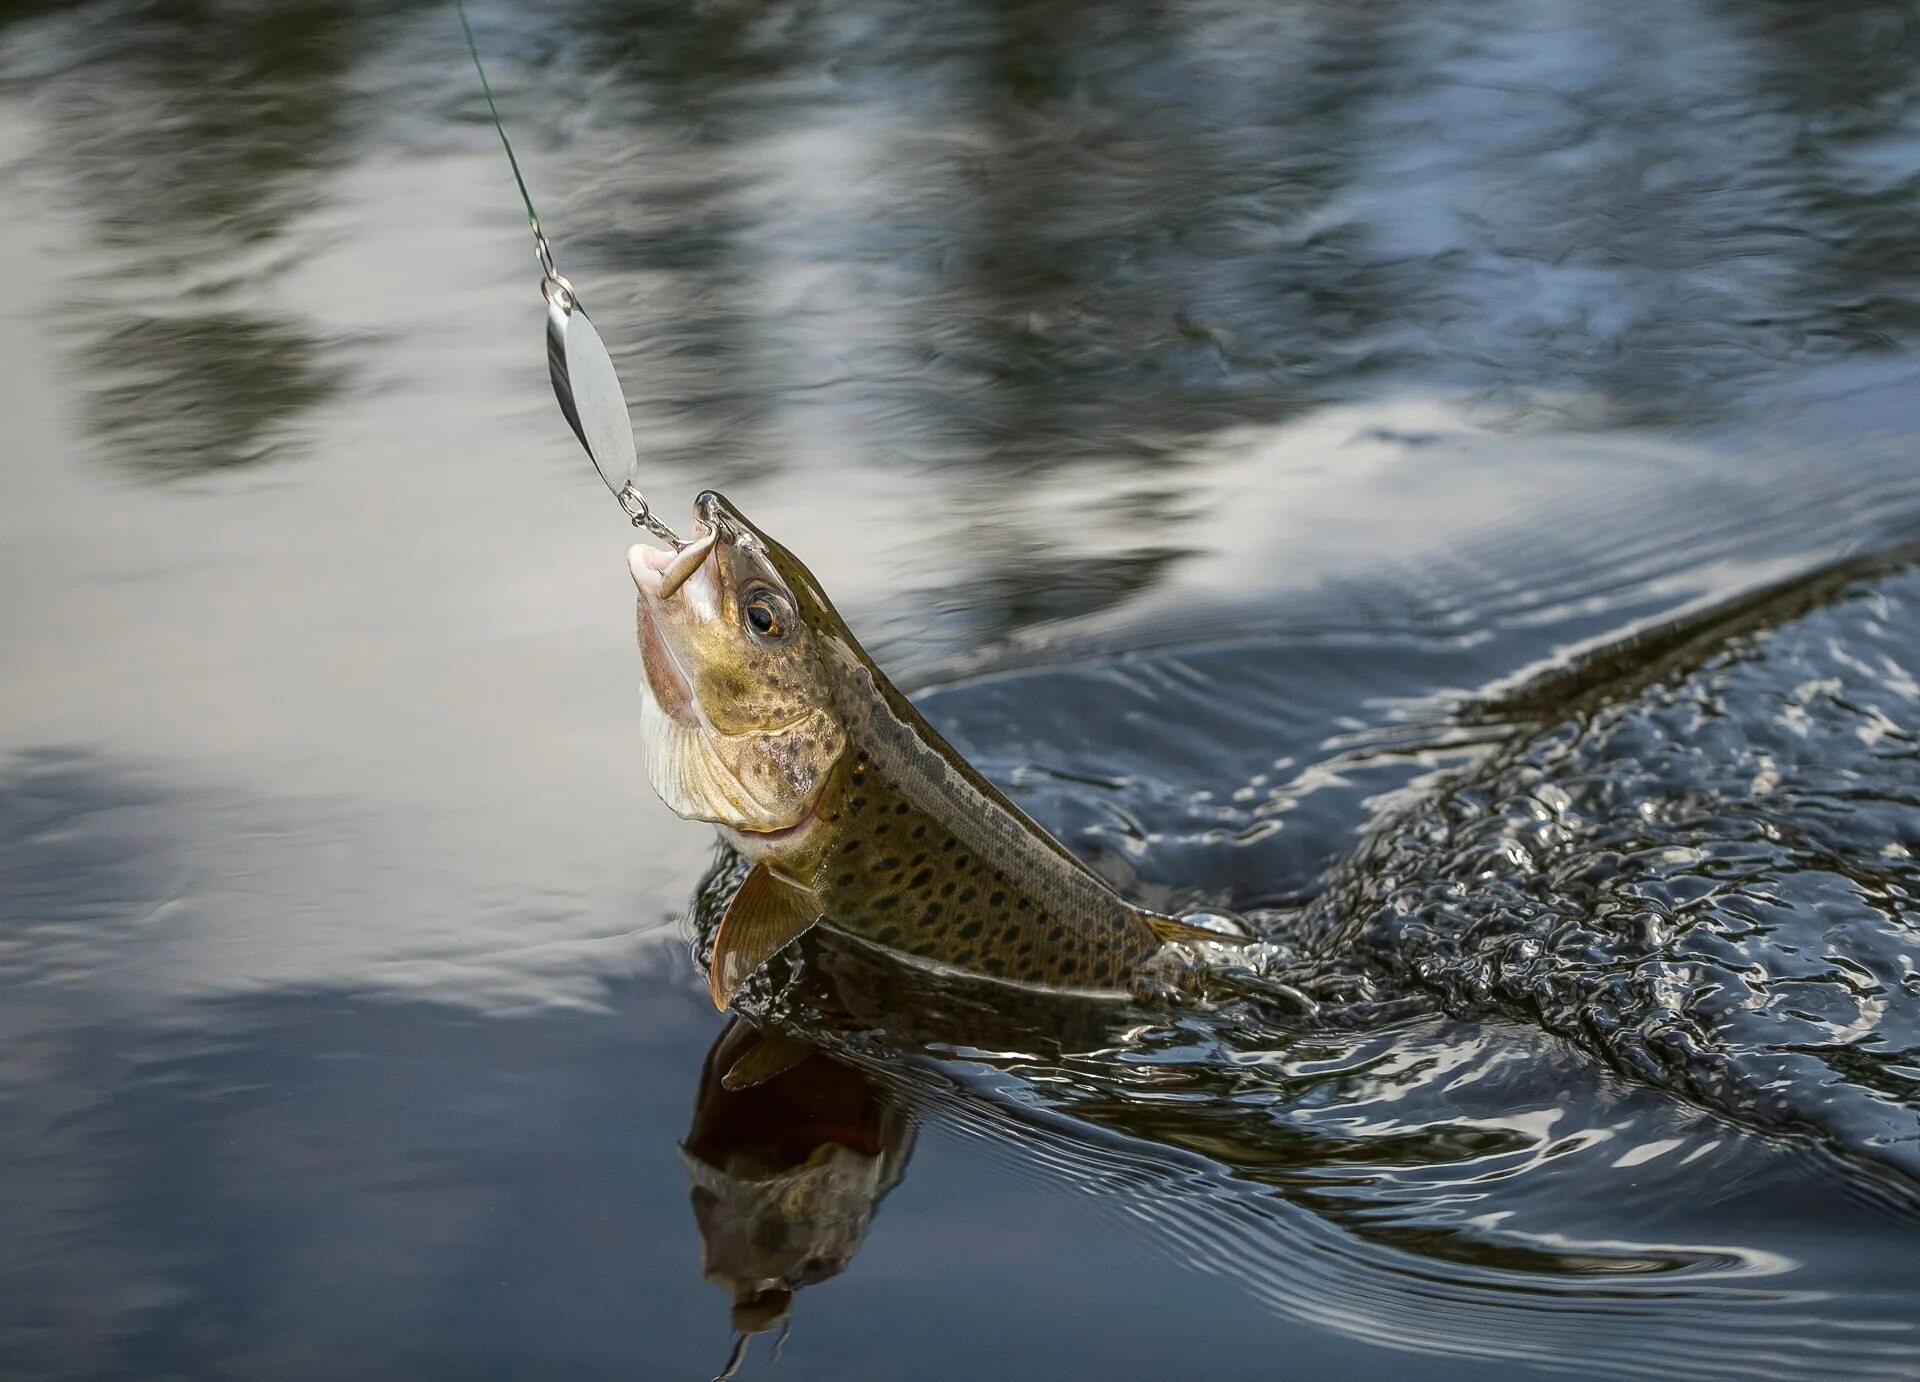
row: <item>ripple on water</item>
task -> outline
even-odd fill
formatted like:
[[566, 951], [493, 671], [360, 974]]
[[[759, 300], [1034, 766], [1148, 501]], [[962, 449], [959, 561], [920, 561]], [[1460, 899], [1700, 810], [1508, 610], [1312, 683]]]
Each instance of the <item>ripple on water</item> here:
[[1920, 645], [1920, 575], [1908, 570], [1848, 582], [1844, 572], [1778, 589], [1667, 636], [1538, 685], [1506, 706], [1520, 723], [1509, 745], [1433, 792], [1388, 813], [1320, 910], [1323, 948], [1357, 952], [1462, 1011], [1507, 1011], [1595, 1047], [1621, 1068], [1763, 1125], [1812, 1131], [1846, 1151], [1920, 1175], [1920, 1010], [1909, 999], [1920, 945], [1920, 773], [1920, 708], [1912, 651]]
[[[1263, 1308], [1396, 1350], [1585, 1370], [1597, 1375], [1793, 1378], [1908, 1375], [1920, 1361], [1920, 1339], [1909, 1325], [1849, 1332], [1849, 1311], [1877, 1315], [1884, 1286], [1867, 1273], [1848, 1308], [1834, 1306], [1835, 1265], [1817, 1289], [1804, 1283], [1805, 1242], [1778, 1203], [1816, 1193], [1826, 1233], [1871, 1232], [1882, 1209], [1822, 1194], [1822, 1162], [1793, 1156], [1648, 1086], [1620, 1081], [1575, 1045], [1504, 1020], [1468, 1022], [1435, 1015], [1349, 1030], [1281, 1030], [1252, 1011], [1169, 1014], [1103, 1009], [1070, 1026], [1056, 1008], [909, 977], [827, 938], [814, 938], [802, 961], [759, 989], [761, 1009], [885, 1080], [918, 1108], [929, 1136], [954, 1137], [1013, 1176], [1043, 1178], [1084, 1197], [1175, 1260]], [[1635, 1348], [1596, 1360], [1598, 1342], [1629, 1331]]]

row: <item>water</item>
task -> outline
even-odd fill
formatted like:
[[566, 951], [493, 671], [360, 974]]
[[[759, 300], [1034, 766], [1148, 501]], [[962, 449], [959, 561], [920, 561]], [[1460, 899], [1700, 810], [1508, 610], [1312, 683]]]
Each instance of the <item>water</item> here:
[[628, 379], [648, 494], [674, 510], [712, 483], [809, 561], [868, 645], [973, 760], [1134, 898], [1251, 917], [1323, 1011], [1080, 1009], [910, 981], [818, 936], [752, 997], [830, 1048], [752, 1090], [718, 1086], [733, 1058], [694, 963], [731, 865], [653, 800], [639, 767], [625, 531], [551, 405], [525, 230], [449, 10], [434, 5], [24, 3], [0, 13], [0, 230], [16, 256], [0, 295], [0, 410], [10, 463], [0, 525], [0, 1375], [26, 1377], [713, 1377], [748, 1326], [747, 1377], [1487, 1376], [1900, 1377], [1918, 1375], [1920, 596], [1908, 546], [1920, 529], [1918, 12], [1908, 3], [1096, 4], [715, 4], [475, 6], [475, 19], [550, 231]]

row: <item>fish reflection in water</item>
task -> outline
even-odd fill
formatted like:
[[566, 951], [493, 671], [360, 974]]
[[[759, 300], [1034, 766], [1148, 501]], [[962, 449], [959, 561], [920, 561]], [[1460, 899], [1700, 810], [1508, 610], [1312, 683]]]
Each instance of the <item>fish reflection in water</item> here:
[[819, 1051], [735, 1020], [719, 1035], [703, 1066], [692, 1126], [681, 1148], [703, 1246], [702, 1274], [731, 1293], [734, 1330], [748, 1336], [786, 1323], [794, 1292], [842, 1272], [861, 1245], [879, 1202], [900, 1180], [913, 1146], [913, 1122], [903, 1098], [870, 1076]]

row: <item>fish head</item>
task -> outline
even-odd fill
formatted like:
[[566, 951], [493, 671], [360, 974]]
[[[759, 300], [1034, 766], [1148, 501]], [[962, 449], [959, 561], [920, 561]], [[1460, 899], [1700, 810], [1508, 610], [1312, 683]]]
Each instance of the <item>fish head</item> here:
[[684, 817], [709, 821], [752, 840], [786, 835], [806, 822], [846, 742], [822, 662], [827, 642], [842, 625], [805, 567], [741, 516], [724, 498], [709, 490], [695, 502], [700, 535], [676, 552], [638, 544], [629, 551], [629, 567], [639, 592], [639, 643], [645, 670], [643, 717], [650, 780], [666, 805]]

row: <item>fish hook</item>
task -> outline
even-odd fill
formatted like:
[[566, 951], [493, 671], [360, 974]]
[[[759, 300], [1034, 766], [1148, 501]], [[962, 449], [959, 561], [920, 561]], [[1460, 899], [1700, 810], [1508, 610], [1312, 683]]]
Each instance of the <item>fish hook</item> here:
[[699, 538], [685, 543], [676, 541], [677, 555], [662, 573], [659, 589], [660, 598], [670, 598], [694, 573], [710, 554], [718, 538], [718, 532], [711, 530]]

